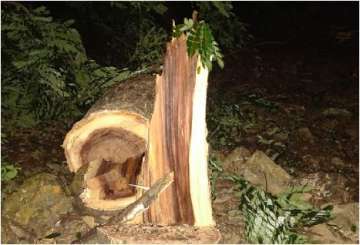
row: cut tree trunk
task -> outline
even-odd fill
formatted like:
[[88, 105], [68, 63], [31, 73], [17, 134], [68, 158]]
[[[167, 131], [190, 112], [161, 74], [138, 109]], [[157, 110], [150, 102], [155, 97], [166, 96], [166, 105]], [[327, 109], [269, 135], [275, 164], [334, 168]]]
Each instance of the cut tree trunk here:
[[84, 177], [84, 190], [80, 196], [86, 206], [93, 209], [109, 211], [122, 209], [140, 197], [142, 192], [127, 184], [137, 184], [144, 156], [147, 151], [149, 120], [153, 109], [154, 93], [154, 76], [143, 76], [124, 81], [116, 87], [108, 91], [88, 112], [82, 120], [78, 121], [68, 133], [65, 138], [63, 145], [69, 169], [73, 172], [77, 172], [82, 168], [86, 167], [87, 171]]
[[208, 70], [203, 67], [198, 56], [188, 57], [185, 35], [168, 42], [163, 71], [161, 76], [144, 76], [130, 79], [121, 83], [106, 93], [88, 112], [83, 119], [76, 123], [66, 136], [63, 145], [69, 168], [72, 172], [84, 172], [82, 177], [84, 190], [80, 196], [85, 205], [89, 208], [106, 211], [123, 209], [142, 197], [145, 188], [152, 186], [158, 180], [170, 173], [174, 172], [174, 182], [151, 204], [149, 209], [136, 218], [133, 223], [166, 225], [183, 224], [206, 227], [215, 225], [212, 214], [210, 191], [207, 166], [208, 148], [206, 140], [207, 131], [205, 119]]

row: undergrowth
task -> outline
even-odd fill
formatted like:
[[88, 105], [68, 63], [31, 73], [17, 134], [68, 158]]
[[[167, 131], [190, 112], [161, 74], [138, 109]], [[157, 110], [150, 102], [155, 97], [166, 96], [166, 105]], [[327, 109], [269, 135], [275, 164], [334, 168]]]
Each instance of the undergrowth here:
[[94, 61], [87, 58], [79, 33], [72, 27], [73, 21], [69, 20], [62, 23], [54, 21], [45, 7], [39, 7], [35, 9], [29, 9], [20, 3], [8, 2], [2, 5], [2, 23], [1, 27], [2, 37], [2, 88], [1, 92], [2, 104], [3, 129], [13, 129], [17, 127], [32, 127], [42, 121], [51, 120], [71, 121], [81, 116], [105, 89], [115, 83], [130, 76], [130, 72], [126, 70], [120, 70], [114, 67], [101, 67]]
[[232, 175], [224, 177], [233, 181], [238, 191], [238, 195], [241, 200], [240, 208], [244, 214], [245, 220], [245, 234], [248, 241], [252, 243], [284, 243], [288, 244], [303, 243], [307, 243], [310, 241], [304, 236], [296, 232], [303, 228], [326, 222], [331, 218], [331, 214], [332, 206], [327, 206], [321, 209], [316, 208], [307, 203], [291, 198], [296, 194], [310, 191], [304, 187], [295, 187], [275, 197], [259, 188], [253, 186], [248, 182], [240, 177]]
[[301, 234], [303, 228], [326, 222], [331, 218], [331, 214], [332, 206], [330, 205], [320, 209], [314, 207], [309, 203], [305, 201], [301, 198], [301, 194], [312, 191], [305, 186], [290, 188], [276, 197], [258, 187], [254, 186], [249, 182], [237, 175], [225, 173], [221, 165], [221, 162], [214, 157], [210, 157], [209, 162], [211, 191], [214, 198], [216, 197], [215, 184], [218, 179], [226, 179], [233, 182], [235, 189], [235, 195], [240, 198], [240, 204], [239, 208], [242, 212], [245, 220], [245, 236], [247, 241], [251, 243], [264, 243], [269, 244], [273, 243], [280, 244], [292, 244], [309, 243], [310, 241], [307, 237]]

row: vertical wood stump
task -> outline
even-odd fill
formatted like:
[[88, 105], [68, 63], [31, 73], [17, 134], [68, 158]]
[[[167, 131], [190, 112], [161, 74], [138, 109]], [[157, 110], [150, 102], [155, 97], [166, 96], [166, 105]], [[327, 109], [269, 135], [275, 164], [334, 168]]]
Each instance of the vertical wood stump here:
[[174, 172], [174, 181], [134, 223], [142, 224], [173, 225], [188, 225], [200, 227], [211, 227], [215, 225], [212, 215], [210, 192], [207, 167], [208, 147], [206, 140], [207, 129], [205, 119], [208, 70], [202, 67], [199, 56], [188, 57], [185, 35], [168, 43], [162, 75], [154, 77], [149, 75], [130, 79], [121, 83], [107, 92], [88, 112], [83, 119], [76, 123], [66, 136], [63, 145], [70, 172], [83, 172], [84, 190], [80, 196], [86, 207], [105, 211], [122, 209], [141, 197], [144, 191], [141, 187], [150, 187], [158, 180], [170, 172]]

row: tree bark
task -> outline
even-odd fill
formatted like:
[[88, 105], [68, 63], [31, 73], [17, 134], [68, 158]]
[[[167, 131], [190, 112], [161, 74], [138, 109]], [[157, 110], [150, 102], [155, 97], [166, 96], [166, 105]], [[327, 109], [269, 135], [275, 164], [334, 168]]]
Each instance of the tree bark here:
[[164, 225], [185, 224], [200, 226], [215, 226], [212, 214], [210, 192], [207, 168], [208, 146], [206, 140], [207, 129], [205, 119], [207, 83], [208, 70], [203, 67], [198, 56], [189, 57], [187, 54], [186, 37], [182, 36], [168, 43], [162, 75], [139, 77], [125, 81], [108, 91], [88, 112], [83, 119], [76, 123], [66, 136], [63, 146], [70, 171], [77, 172], [84, 164], [89, 166], [81, 178], [84, 182], [84, 190], [80, 196], [87, 207], [100, 210], [117, 210], [125, 208], [140, 198], [145, 191], [139, 187], [149, 187], [170, 172], [174, 172], [174, 182], [152, 204], [149, 209], [136, 219], [137, 223], [151, 223]]

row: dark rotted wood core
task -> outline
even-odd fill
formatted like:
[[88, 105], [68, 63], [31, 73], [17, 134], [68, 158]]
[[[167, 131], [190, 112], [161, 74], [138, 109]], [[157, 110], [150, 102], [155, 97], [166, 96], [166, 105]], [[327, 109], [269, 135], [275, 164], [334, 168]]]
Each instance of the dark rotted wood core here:
[[98, 159], [108, 161], [115, 163], [120, 163], [125, 162], [128, 158], [136, 156], [143, 154], [146, 150], [146, 144], [145, 140], [137, 136], [131, 132], [125, 130], [120, 128], [101, 128], [93, 131], [84, 144], [80, 152], [80, 155], [82, 160], [82, 164], [86, 164], [90, 162]]
[[111, 200], [134, 195], [136, 191], [136, 189], [128, 184], [136, 184], [139, 173], [141, 169], [142, 162], [146, 149], [146, 145], [144, 139], [140, 138], [132, 133], [122, 129], [116, 128], [96, 129], [89, 137], [87, 141], [83, 146], [80, 152], [82, 164], [88, 164], [97, 160], [101, 161], [100, 165], [97, 169], [95, 175], [90, 178], [89, 182], [97, 183], [88, 188], [100, 188], [100, 190], [103, 194], [101, 199], [111, 199]]

